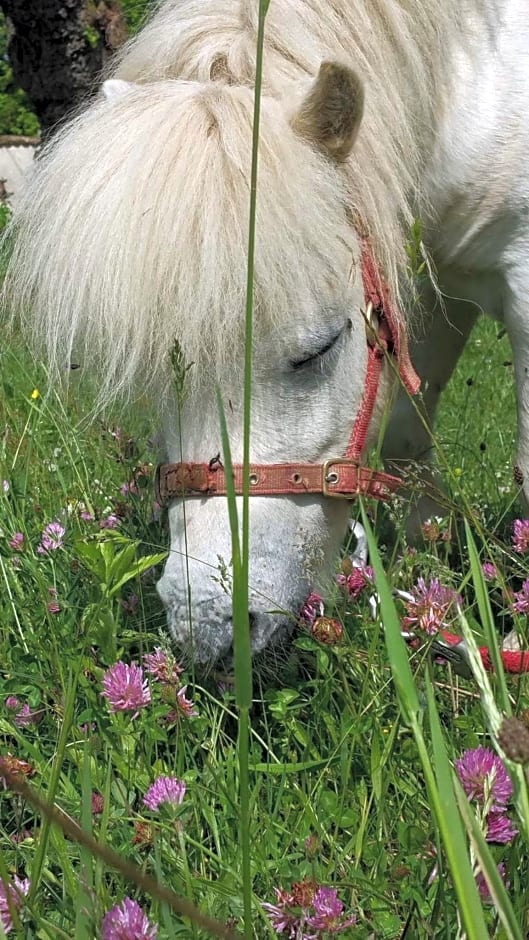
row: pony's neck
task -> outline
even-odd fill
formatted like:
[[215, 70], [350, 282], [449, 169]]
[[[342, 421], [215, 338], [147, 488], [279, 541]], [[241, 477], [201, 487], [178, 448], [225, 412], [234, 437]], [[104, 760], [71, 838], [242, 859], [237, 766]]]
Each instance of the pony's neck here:
[[425, 222], [425, 233], [440, 265], [454, 265], [470, 270], [484, 270], [496, 264], [494, 254], [498, 241], [494, 233], [508, 215], [510, 226], [517, 207], [526, 204], [527, 189], [520, 156], [529, 147], [529, 132], [526, 119], [526, 103], [529, 92], [529, 79], [526, 68], [526, 53], [529, 43], [529, 24], [522, 10], [520, 0], [488, 0], [486, 16], [478, 17], [468, 8], [464, 45], [457, 44], [452, 57], [451, 91], [447, 106], [435, 113], [430, 147], [424, 154], [423, 184], [419, 209]]

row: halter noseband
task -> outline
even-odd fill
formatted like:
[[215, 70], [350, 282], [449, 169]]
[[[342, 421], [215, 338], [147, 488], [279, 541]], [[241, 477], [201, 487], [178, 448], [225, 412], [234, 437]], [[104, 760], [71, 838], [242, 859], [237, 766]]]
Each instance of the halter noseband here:
[[[320, 464], [306, 463], [251, 464], [249, 468], [249, 494], [263, 496], [318, 494], [327, 497], [354, 499], [360, 494], [386, 501], [402, 484], [400, 478], [359, 465], [364, 448], [378, 392], [383, 360], [387, 354], [394, 356], [402, 382], [412, 396], [419, 390], [420, 380], [413, 368], [409, 355], [403, 318], [391, 302], [388, 289], [380, 274], [367, 239], [362, 237], [362, 273], [366, 312], [366, 330], [368, 349], [368, 362], [362, 399], [345, 454], [340, 457], [331, 458]], [[171, 500], [183, 497], [223, 496], [227, 494], [225, 472], [219, 456], [207, 463], [184, 462], [158, 465], [156, 475], [156, 498], [161, 506], [168, 504]], [[243, 494], [243, 466], [236, 463], [233, 467], [234, 490], [237, 495]]]

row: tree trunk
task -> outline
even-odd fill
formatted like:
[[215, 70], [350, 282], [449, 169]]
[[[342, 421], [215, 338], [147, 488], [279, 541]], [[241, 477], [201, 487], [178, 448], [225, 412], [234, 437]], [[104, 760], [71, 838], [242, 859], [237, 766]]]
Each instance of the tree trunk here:
[[96, 81], [110, 53], [124, 41], [127, 31], [119, 0], [25, 0], [0, 0], [0, 7], [9, 21], [10, 35], [8, 52], [15, 79], [28, 96], [38, 117], [44, 137], [81, 101], [94, 92]]

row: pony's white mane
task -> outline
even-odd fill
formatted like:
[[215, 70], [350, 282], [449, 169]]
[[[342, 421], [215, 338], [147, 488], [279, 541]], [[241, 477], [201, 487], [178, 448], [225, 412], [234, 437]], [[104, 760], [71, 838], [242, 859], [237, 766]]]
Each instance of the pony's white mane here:
[[[95, 366], [103, 377], [101, 400], [129, 390], [138, 382], [167, 381], [168, 352], [177, 338], [186, 358], [219, 372], [226, 367], [241, 330], [244, 303], [257, 5], [235, 0], [166, 0], [150, 23], [123, 51], [113, 75], [141, 84], [120, 99], [94, 103], [56, 136], [41, 158], [14, 220], [15, 246], [5, 286], [13, 306], [29, 318], [34, 335], [47, 344], [52, 366], [63, 370], [78, 343], [87, 348], [88, 366]], [[423, 152], [434, 125], [433, 109], [442, 107], [449, 94], [451, 62], [449, 51], [459, 41], [462, 0], [272, 0], [267, 17], [258, 200], [256, 280], [257, 322], [262, 326], [278, 323], [307, 298], [316, 298], [322, 283], [336, 283], [346, 275], [350, 239], [344, 207], [354, 210], [367, 224], [388, 277], [396, 292], [405, 267], [405, 234], [417, 195]], [[342, 171], [294, 137], [287, 121], [296, 101], [325, 58], [352, 65], [366, 85], [366, 112], [354, 150]]]
[[[213, 376], [229, 365], [232, 345], [240, 340], [246, 291], [246, 250], [253, 100], [249, 88], [206, 86], [190, 82], [164, 82], [138, 87], [117, 101], [101, 101], [74, 122], [45, 153], [17, 216], [18, 236], [12, 263], [21, 311], [32, 306], [31, 322], [48, 343], [53, 366], [64, 368], [80, 339], [90, 351], [93, 366], [103, 365], [103, 399], [127, 390], [136, 375], [149, 384], [167, 376], [168, 352], [177, 338], [187, 362], [196, 364], [189, 377], [208, 371]], [[281, 107], [271, 98], [263, 103], [255, 292], [258, 310], [275, 324], [316, 294], [323, 273], [331, 283], [347, 277], [347, 227], [344, 214], [345, 192], [324, 163], [291, 135]], [[300, 264], [308, 249], [314, 269]], [[306, 192], [310, 185], [311, 199], [307, 208]]]

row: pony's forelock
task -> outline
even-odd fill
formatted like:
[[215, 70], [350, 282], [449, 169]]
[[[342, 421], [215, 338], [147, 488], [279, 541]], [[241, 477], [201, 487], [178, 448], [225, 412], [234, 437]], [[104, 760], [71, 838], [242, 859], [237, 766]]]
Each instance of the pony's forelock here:
[[[440, 116], [448, 109], [453, 91], [454, 59], [465, 42], [465, 54], [469, 54], [469, 16], [476, 22], [489, 16], [489, 3], [477, 0], [326, 0], [272, 0], [266, 17], [263, 82], [264, 93], [277, 98], [296, 94], [300, 84], [314, 79], [323, 60], [336, 60], [356, 70], [365, 85], [365, 110], [359, 136], [346, 167], [352, 202], [359, 208], [387, 277], [397, 295], [406, 274], [405, 245], [411, 222], [422, 209], [421, 178], [426, 157], [431, 153]], [[163, 0], [143, 30], [121, 49], [114, 73], [117, 77], [141, 82], [178, 77], [205, 82], [211, 79], [252, 87], [254, 81], [258, 16], [258, 6], [238, 0]]]
[[[239, 359], [245, 304], [253, 98], [250, 88], [171, 81], [129, 88], [126, 94], [99, 101], [57, 137], [39, 161], [33, 178], [18, 206], [14, 226], [15, 244], [5, 288], [19, 316], [27, 315], [35, 340], [46, 345], [52, 369], [64, 372], [73, 354], [101, 375], [100, 402], [147, 387], [160, 392], [170, 379], [170, 352], [176, 340], [187, 363], [195, 363], [189, 378], [206, 374], [215, 381]], [[345, 283], [351, 251], [345, 209], [348, 200], [337, 170], [292, 135], [282, 104], [270, 98], [262, 99], [262, 143], [260, 149], [255, 282], [256, 330], [270, 330], [298, 308], [312, 310], [323, 285]]]
[[[92, 105], [61, 132], [38, 161], [33, 180], [20, 202], [12, 231], [17, 237], [6, 284], [11, 305], [28, 320], [35, 338], [46, 342], [52, 367], [62, 371], [79, 344], [85, 366], [96, 367], [102, 377], [101, 402], [146, 385], [162, 386], [170, 379], [169, 352], [177, 340], [186, 359], [218, 377], [234, 357], [241, 336], [245, 295], [251, 137], [257, 11], [241, 0], [166, 0], [143, 31], [124, 49], [111, 77], [141, 85]], [[344, 221], [346, 208], [366, 225], [392, 290], [398, 295], [406, 269], [405, 239], [420, 193], [420, 170], [439, 111], [450, 92], [452, 54], [460, 41], [460, 19], [467, 5], [459, 0], [326, 0], [275, 0], [270, 5], [266, 27], [258, 196], [256, 278], [256, 329], [267, 329], [301, 308], [313, 308], [324, 286], [346, 278], [349, 234]], [[358, 71], [365, 84], [365, 115], [352, 154], [340, 171], [296, 138], [288, 123], [288, 113], [325, 58], [338, 60]]]

